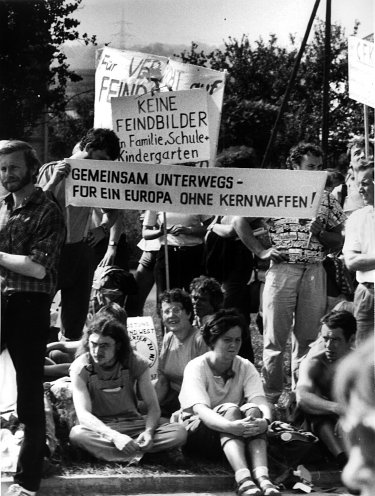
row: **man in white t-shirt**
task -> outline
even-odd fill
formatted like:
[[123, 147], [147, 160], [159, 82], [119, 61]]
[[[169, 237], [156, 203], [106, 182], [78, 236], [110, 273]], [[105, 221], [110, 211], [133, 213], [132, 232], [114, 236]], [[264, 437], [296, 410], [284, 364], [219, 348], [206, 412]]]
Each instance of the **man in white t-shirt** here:
[[373, 162], [359, 168], [358, 175], [359, 192], [363, 199], [365, 206], [352, 214], [348, 220], [346, 226], [346, 235], [343, 250], [346, 264], [349, 269], [356, 271], [356, 278], [359, 284], [356, 289], [354, 299], [354, 315], [357, 321], [357, 333], [356, 344], [360, 343], [374, 331], [374, 293], [375, 271], [375, 226], [374, 203], [374, 165]]

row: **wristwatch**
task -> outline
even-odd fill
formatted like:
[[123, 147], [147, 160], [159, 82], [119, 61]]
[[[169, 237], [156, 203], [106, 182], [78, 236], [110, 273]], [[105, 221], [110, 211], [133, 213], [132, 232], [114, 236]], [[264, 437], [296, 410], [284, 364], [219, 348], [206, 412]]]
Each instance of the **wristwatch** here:
[[116, 246], [119, 244], [117, 242], [113, 241], [109, 241], [108, 245], [111, 246]]

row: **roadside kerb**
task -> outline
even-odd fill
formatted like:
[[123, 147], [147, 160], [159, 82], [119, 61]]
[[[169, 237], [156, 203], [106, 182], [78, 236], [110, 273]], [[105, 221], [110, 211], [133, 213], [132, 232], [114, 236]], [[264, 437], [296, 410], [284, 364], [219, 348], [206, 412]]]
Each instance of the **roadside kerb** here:
[[[197, 474], [191, 475], [187, 474], [165, 475], [143, 475], [128, 476], [124, 475], [112, 476], [56, 476], [42, 480], [41, 488], [38, 492], [38, 496], [77, 496], [101, 494], [131, 494], [154, 493], [162, 494], [184, 492], [230, 491], [234, 491], [234, 478], [229, 475], [201, 475]], [[341, 486], [340, 471], [313, 471], [312, 476], [312, 482], [319, 487]], [[2, 478], [2, 493], [12, 482], [12, 477]]]

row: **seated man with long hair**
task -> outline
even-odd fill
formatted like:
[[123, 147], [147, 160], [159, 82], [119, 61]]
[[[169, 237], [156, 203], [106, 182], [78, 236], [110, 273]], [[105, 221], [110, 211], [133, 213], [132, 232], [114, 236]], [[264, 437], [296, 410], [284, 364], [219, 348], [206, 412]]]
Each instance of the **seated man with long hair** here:
[[[157, 452], [178, 447], [184, 444], [186, 439], [186, 430], [179, 424], [162, 423], [160, 419], [160, 410], [156, 394], [151, 382], [149, 363], [132, 349], [124, 318], [119, 318], [118, 312], [108, 312], [104, 306], [91, 320], [83, 335], [76, 359], [71, 366], [70, 373], [73, 392], [73, 399], [79, 423], [70, 431], [70, 441], [89, 452], [97, 458], [108, 461], [128, 462], [141, 457], [147, 452]], [[136, 387], [144, 403], [147, 412], [144, 416], [139, 412], [135, 393]]]

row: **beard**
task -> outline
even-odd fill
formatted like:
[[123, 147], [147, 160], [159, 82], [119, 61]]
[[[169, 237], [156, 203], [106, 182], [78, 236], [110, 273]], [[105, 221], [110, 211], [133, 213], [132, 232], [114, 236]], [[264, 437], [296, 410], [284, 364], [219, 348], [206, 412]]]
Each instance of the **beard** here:
[[7, 180], [3, 180], [1, 181], [3, 186], [8, 192], [13, 193], [14, 193], [22, 189], [26, 186], [33, 183], [33, 177], [32, 172], [28, 169], [24, 175], [25, 176], [15, 178], [11, 181]]

